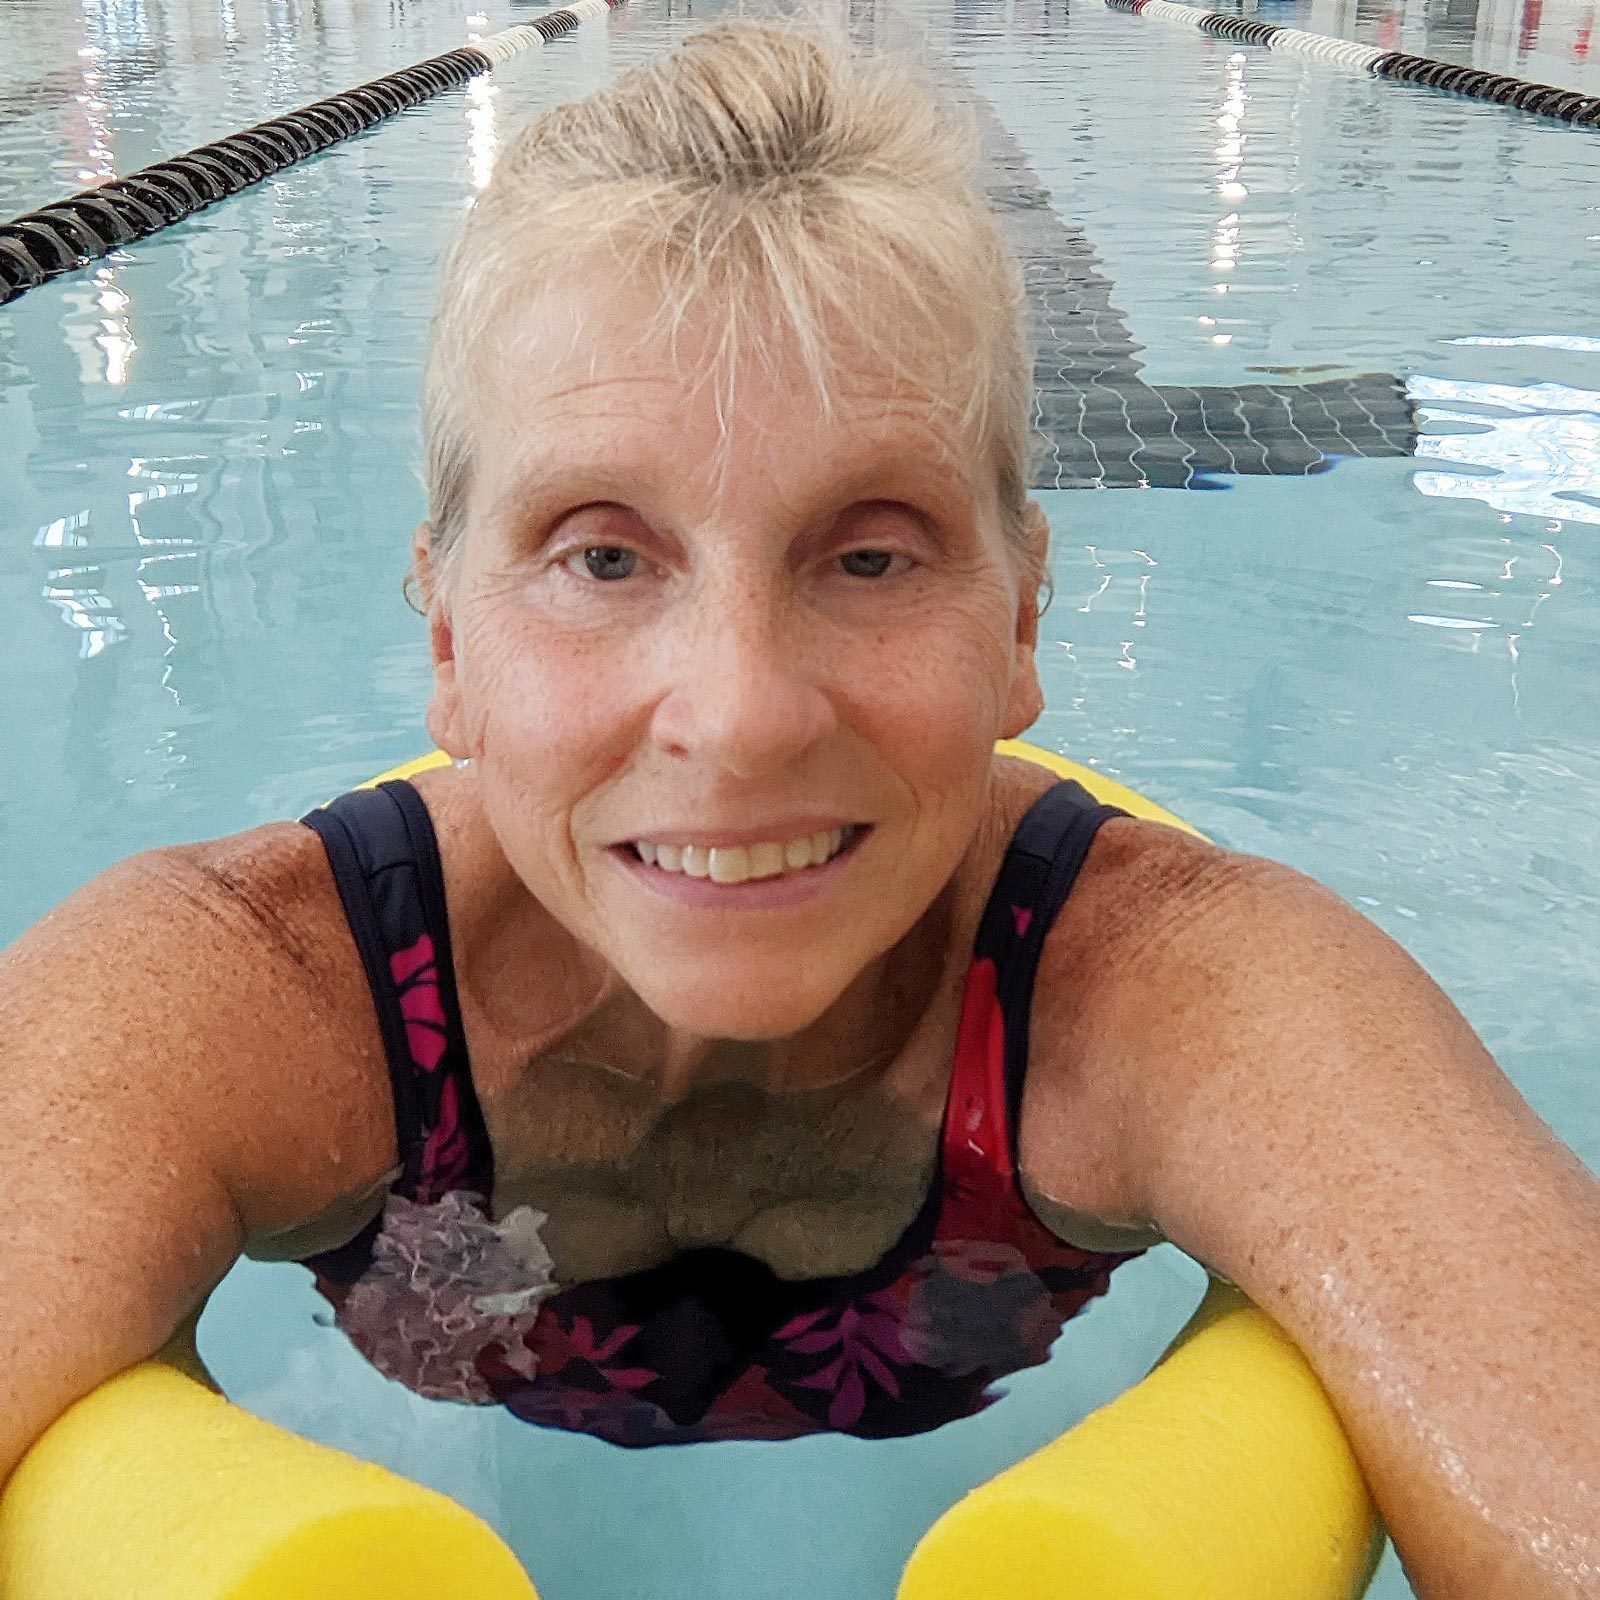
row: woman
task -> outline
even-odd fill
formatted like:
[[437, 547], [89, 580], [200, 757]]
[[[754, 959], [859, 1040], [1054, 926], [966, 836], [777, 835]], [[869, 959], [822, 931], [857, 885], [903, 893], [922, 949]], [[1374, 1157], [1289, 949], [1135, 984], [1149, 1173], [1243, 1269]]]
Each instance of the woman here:
[[[1511, 1089], [1445, 996], [1378, 930], [1295, 873], [1111, 811], [992, 746], [1027, 729], [1042, 705], [1033, 657], [1046, 525], [1025, 494], [1029, 366], [1017, 276], [972, 186], [968, 141], [916, 83], [779, 28], [740, 23], [703, 32], [659, 65], [541, 118], [505, 152], [450, 261], [430, 361], [425, 417], [430, 514], [412, 553], [436, 669], [429, 727], [456, 766], [231, 839], [138, 857], [93, 882], [9, 951], [0, 996], [8, 1231], [0, 1266], [0, 1474], [77, 1394], [167, 1342], [241, 1252], [310, 1261], [358, 1345], [413, 1386], [632, 1444], [844, 1430], [870, 1436], [917, 1431], [979, 1408], [993, 1379], [1033, 1362], [1127, 1254], [1165, 1236], [1238, 1283], [1300, 1341], [1337, 1405], [1420, 1594], [1543, 1598], [1600, 1594], [1600, 1194]], [[92, 951], [98, 999], [63, 1011], [61, 975]]]

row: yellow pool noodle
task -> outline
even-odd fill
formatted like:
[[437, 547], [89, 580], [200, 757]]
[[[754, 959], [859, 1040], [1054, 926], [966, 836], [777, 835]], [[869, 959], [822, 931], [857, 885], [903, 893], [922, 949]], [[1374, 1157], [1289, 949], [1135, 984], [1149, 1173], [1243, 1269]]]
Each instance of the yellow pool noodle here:
[[444, 1496], [256, 1418], [169, 1365], [152, 1360], [114, 1378], [74, 1405], [32, 1446], [0, 1496], [0, 1600], [442, 1600], [537, 1600], [536, 1591], [513, 1554], [483, 1521]]
[[[1021, 740], [1001, 740], [994, 746], [997, 753], [1030, 761], [1062, 777], [1077, 780], [1101, 802], [1118, 806], [1133, 815], [1162, 822], [1193, 834], [1199, 834], [1191, 825], [1131, 788], [1095, 770]], [[386, 781], [406, 779], [450, 764], [450, 757], [441, 751], [435, 750], [396, 766], [356, 787], [372, 788]]]
[[1292, 1342], [1234, 1288], [1216, 1284], [1176, 1346], [1146, 1379], [1052, 1443], [973, 1491], [942, 1516], [919, 1543], [904, 1573], [897, 1600], [1353, 1600], [1369, 1585], [1383, 1544], [1374, 1507], [1339, 1422], [1317, 1379]]

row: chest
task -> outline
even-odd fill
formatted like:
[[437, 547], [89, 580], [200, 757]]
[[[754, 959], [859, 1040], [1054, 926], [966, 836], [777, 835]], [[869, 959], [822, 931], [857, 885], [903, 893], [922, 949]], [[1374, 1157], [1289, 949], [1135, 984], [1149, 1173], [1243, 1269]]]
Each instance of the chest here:
[[862, 1271], [888, 1253], [926, 1200], [936, 1167], [939, 1108], [905, 1100], [886, 1082], [843, 1092], [771, 1093], [745, 1082], [715, 1082], [666, 1104], [648, 1086], [579, 1062], [539, 1062], [511, 1091], [485, 1100], [485, 1112], [496, 1151], [495, 1214], [526, 1205], [548, 1217], [543, 1232], [560, 1283], [580, 1283], [655, 1266], [686, 1249], [725, 1245], [759, 1259], [784, 1278], [825, 1277]]

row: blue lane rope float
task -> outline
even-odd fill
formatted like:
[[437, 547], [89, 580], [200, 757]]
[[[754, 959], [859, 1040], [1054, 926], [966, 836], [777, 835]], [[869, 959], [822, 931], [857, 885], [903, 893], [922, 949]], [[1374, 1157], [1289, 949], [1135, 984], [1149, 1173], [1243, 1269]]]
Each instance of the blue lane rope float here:
[[0, 224], [0, 306], [61, 273], [74, 271], [117, 247], [144, 238], [337, 143], [350, 139], [393, 115], [464, 83], [527, 49], [540, 46], [621, 4], [625, 0], [574, 0], [571, 5], [297, 109]]
[[1236, 16], [1213, 13], [1171, 0], [1104, 0], [1109, 8], [1193, 27], [1206, 34], [1368, 72], [1379, 77], [1441, 89], [1555, 119], [1580, 127], [1600, 128], [1600, 97], [1427, 57], [1362, 45], [1354, 42]]

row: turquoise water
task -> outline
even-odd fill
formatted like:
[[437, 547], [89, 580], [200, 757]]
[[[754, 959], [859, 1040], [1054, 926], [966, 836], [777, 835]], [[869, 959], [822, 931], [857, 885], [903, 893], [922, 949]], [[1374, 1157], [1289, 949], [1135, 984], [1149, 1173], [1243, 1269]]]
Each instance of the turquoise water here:
[[[1232, 46], [1086, 3], [852, 7], [859, 30], [932, 50], [963, 92], [989, 102], [1062, 217], [1092, 240], [1151, 383], [1218, 386], [1384, 371], [1406, 379], [1425, 430], [1414, 458], [1344, 461], [1320, 477], [1223, 478], [1217, 491], [1052, 491], [1056, 596], [1041, 645], [1050, 706], [1034, 737], [1145, 789], [1227, 843], [1294, 862], [1367, 910], [1443, 982], [1536, 1108], [1591, 1165], [1600, 1167], [1600, 1076], [1592, 1021], [1600, 947], [1600, 625], [1600, 136]], [[438, 250], [508, 129], [544, 104], [603, 84], [717, 10], [637, 3], [130, 250], [0, 309], [0, 937], [9, 937], [102, 866], [136, 849], [284, 817], [423, 747], [424, 639], [399, 590], [418, 491], [414, 404]], [[1196, 1298], [1197, 1269], [1168, 1250], [1144, 1260], [984, 1417], [892, 1445], [827, 1439], [633, 1454], [415, 1398], [383, 1382], [342, 1344], [299, 1268], [241, 1267], [207, 1312], [202, 1347], [232, 1394], [262, 1412], [440, 1486], [482, 1512], [514, 1541], [549, 1600], [887, 1596], [909, 1545], [946, 1503], [1140, 1376]], [[515, 0], [465, 7], [40, 2], [0, 9], [0, 213], [45, 202], [89, 171], [119, 171], [532, 14]], [[1536, 75], [1589, 85], [1581, 6], [1544, 6]], [[1503, 17], [1459, 47], [1494, 56]], [[1391, 1562], [1375, 1593], [1409, 1593]], [[1491, 66], [1516, 68], [1516, 28]], [[1290, 20], [1337, 27], [1311, 4]]]

